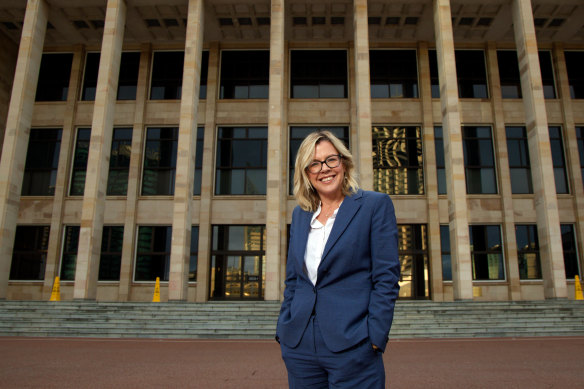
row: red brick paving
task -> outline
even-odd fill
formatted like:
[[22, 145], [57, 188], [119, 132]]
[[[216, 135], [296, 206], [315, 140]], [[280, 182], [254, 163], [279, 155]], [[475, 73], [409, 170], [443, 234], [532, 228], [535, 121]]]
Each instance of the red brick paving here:
[[[227, 388], [287, 388], [286, 371], [280, 356], [279, 346], [273, 341], [257, 340], [179, 340], [39, 338], [0, 337], [0, 388]], [[584, 380], [584, 337], [556, 338], [452, 339], [392, 340], [385, 355], [386, 368], [389, 388], [569, 388], [581, 387]]]

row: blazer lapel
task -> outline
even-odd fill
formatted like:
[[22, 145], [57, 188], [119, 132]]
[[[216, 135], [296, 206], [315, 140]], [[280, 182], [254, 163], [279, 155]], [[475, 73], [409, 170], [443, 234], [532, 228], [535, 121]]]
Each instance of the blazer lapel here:
[[306, 249], [308, 239], [308, 235], [310, 231], [310, 223], [313, 213], [305, 211], [302, 211], [300, 214], [299, 227], [297, 231], [300, 235], [295, 239], [298, 244], [295, 244], [296, 250], [296, 257], [299, 263], [301, 269], [304, 267], [304, 256]]

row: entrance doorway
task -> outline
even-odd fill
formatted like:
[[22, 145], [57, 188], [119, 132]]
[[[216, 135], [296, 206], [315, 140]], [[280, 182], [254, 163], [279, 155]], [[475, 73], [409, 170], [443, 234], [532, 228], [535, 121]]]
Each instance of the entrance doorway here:
[[401, 269], [399, 299], [429, 299], [429, 282], [428, 259], [427, 232], [427, 226], [419, 224], [405, 225], [400, 224], [398, 227], [398, 244]]

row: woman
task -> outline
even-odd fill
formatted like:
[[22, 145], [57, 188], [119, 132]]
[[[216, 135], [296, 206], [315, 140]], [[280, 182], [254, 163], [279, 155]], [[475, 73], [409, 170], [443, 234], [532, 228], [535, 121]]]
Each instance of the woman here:
[[295, 165], [294, 192], [298, 205], [294, 210], [291, 224], [284, 297], [277, 325], [276, 338], [281, 345], [283, 359], [288, 369], [289, 388], [384, 388], [385, 375], [382, 357], [387, 341], [399, 288], [399, 264], [397, 244], [397, 230], [393, 205], [388, 195], [360, 190], [356, 181], [352, 156], [342, 142], [327, 130], [309, 134], [300, 146]]

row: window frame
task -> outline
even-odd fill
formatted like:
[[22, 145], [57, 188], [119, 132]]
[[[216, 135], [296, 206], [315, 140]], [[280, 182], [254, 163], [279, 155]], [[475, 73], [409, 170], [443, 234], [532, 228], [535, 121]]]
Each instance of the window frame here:
[[[103, 283], [119, 283], [121, 276], [121, 266], [123, 253], [124, 225], [103, 225], [102, 240], [100, 248], [100, 260], [98, 272], [98, 282]], [[118, 272], [117, 279], [106, 279], [102, 278], [103, 273], [105, 273], [104, 267], [105, 265], [104, 256], [119, 256], [119, 267]], [[113, 239], [113, 229], [117, 228], [121, 229], [122, 239], [122, 244], [119, 252], [111, 250], [111, 243]], [[105, 245], [108, 250], [103, 250]]]
[[[543, 280], [539, 243], [537, 225], [535, 224], [515, 224], [515, 232], [517, 251], [517, 255], [518, 269], [521, 282], [522, 281]], [[536, 265], [536, 270], [537, 272], [535, 277], [529, 277], [529, 273], [527, 269], [523, 268], [522, 261], [525, 261], [525, 266], [528, 268], [527, 264], [528, 260], [525, 255], [535, 255]], [[519, 228], [526, 228], [525, 232], [528, 239], [527, 243], [529, 248], [521, 248], [518, 236], [519, 232]]]
[[[563, 130], [563, 126], [559, 125], [548, 125], [549, 140], [550, 144], [552, 160], [552, 165], [554, 173], [556, 194], [571, 194], [570, 180], [568, 175], [568, 171], [564, 138]], [[558, 175], [561, 168], [565, 187], [565, 191], [558, 190]], [[561, 151], [561, 155], [554, 153], [554, 144], [559, 144], [559, 150]], [[552, 137], [552, 129], [557, 130], [558, 137]], [[557, 159], [561, 157], [561, 162]]]
[[[141, 181], [140, 195], [144, 197], [157, 196], [174, 196], [176, 181], [176, 173], [178, 153], [179, 126], [149, 126], [145, 128], [146, 133], [144, 139]], [[159, 150], [161, 142], [174, 142], [171, 148], [175, 154], [170, 158], [171, 162], [171, 165], [162, 167], [158, 166], [150, 168], [146, 166], [147, 161], [148, 139], [148, 132], [151, 130], [163, 130], [166, 129], [172, 129], [174, 133], [172, 138], [159, 138], [155, 140], [159, 145]], [[155, 171], [156, 173], [157, 183], [155, 188], [157, 191], [158, 183], [158, 172], [170, 172], [168, 179], [172, 181], [167, 183], [169, 192], [163, 193], [144, 193], [145, 179], [146, 171]]]
[[[62, 144], [63, 128], [36, 128], [31, 128], [30, 130], [27, 148], [27, 154], [25, 158], [25, 164], [23, 174], [23, 182], [21, 190], [21, 197], [53, 197], [55, 194], [56, 184], [58, 173]], [[30, 167], [29, 164], [30, 153], [34, 152], [34, 148], [31, 152], [31, 142], [36, 143], [41, 143], [46, 144], [48, 140], [52, 141], [55, 145], [53, 149], [53, 154], [51, 158], [52, 164], [50, 168], [42, 167]], [[35, 188], [26, 183], [38, 179], [28, 175], [33, 174], [44, 173], [49, 175], [48, 186], [46, 191], [42, 193], [30, 192]], [[49, 139], [41, 137], [38, 140], [34, 135], [42, 133], [44, 131], [54, 131], [54, 137]], [[24, 190], [28, 187], [29, 190], [24, 194]]]
[[[61, 244], [61, 254], [59, 264], [59, 273], [60, 281], [67, 282], [74, 282], [75, 280], [76, 264], [78, 256], [78, 247], [80, 235], [80, 225], [70, 224], [72, 225], [65, 225], [62, 232], [63, 236]], [[68, 231], [71, 230], [72, 236], [76, 235], [76, 239], [77, 243], [75, 249], [73, 249], [73, 246], [68, 247]], [[64, 277], [64, 270], [68, 270], [73, 272], [73, 277], [72, 279], [67, 276]], [[65, 266], [71, 266], [71, 269], [64, 269]], [[66, 256], [71, 256], [71, 258], [66, 260]], [[72, 263], [68, 262], [72, 261]]]
[[[467, 193], [469, 195], [495, 195], [499, 194], [497, 170], [497, 161], [496, 157], [492, 126], [488, 125], [461, 125], [464, 160], [465, 177]], [[470, 141], [481, 142], [481, 140], [487, 140], [486, 137], [477, 136], [467, 137], [466, 130], [471, 128], [480, 129], [488, 129], [490, 135], [488, 139], [490, 141], [492, 165], [484, 165], [482, 160], [480, 165], [471, 165], [468, 161], [469, 150], [468, 149]], [[492, 170], [494, 188], [494, 192], [484, 192], [484, 183], [482, 173], [486, 169]], [[475, 185], [470, 186], [471, 182], [470, 179], [475, 177], [469, 177], [469, 171], [471, 170], [475, 171], [480, 169], [481, 183], [481, 191], [477, 192], [469, 190]]]
[[[92, 128], [90, 127], [77, 127], [75, 133], [74, 149], [71, 163], [71, 167], [69, 185], [69, 196], [74, 197], [83, 197], [86, 179], [88, 159], [91, 143], [90, 145]], [[84, 162], [83, 157], [78, 154], [80, 151], [80, 142], [86, 143], [87, 154]], [[89, 137], [87, 140], [80, 137], [82, 131], [87, 133]], [[77, 176], [76, 173], [83, 173], [82, 175], [83, 179]]]
[[[127, 192], [129, 181], [129, 174], [131, 161], [133, 157], [132, 154], [132, 144], [134, 133], [134, 129], [131, 127], [114, 127], [113, 130], [110, 151], [110, 156], [106, 189], [106, 196], [127, 196]], [[112, 193], [110, 182], [112, 178], [112, 172], [122, 172], [127, 171], [125, 183], [125, 189], [124, 193]], [[119, 155], [119, 150], [125, 145], [129, 145], [130, 154], [128, 157], [128, 167], [118, 166], [120, 164], [113, 165], [115, 161], [119, 161], [111, 157], [114, 155], [114, 143], [118, 141], [118, 146], [116, 151]], [[124, 132], [129, 130], [130, 134], [130, 138], [116, 138], [116, 133]], [[128, 139], [130, 143], [127, 143]]]
[[[513, 195], [529, 194], [533, 194], [533, 181], [529, 151], [528, 139], [526, 126], [517, 125], [505, 125], [508, 156], [513, 155], [519, 155], [520, 163], [516, 165], [511, 165], [512, 162], [510, 157], [508, 157], [510, 176], [511, 190]], [[524, 170], [527, 178], [527, 191], [516, 191], [519, 181], [512, 179], [514, 178], [513, 173], [514, 170]], [[510, 136], [509, 132], [513, 129], [521, 129], [523, 134], [521, 137], [515, 136]], [[511, 144], [517, 144], [517, 148], [512, 149]], [[523, 151], [525, 151], [525, 156], [523, 152]]]
[[[171, 242], [172, 240], [172, 225], [152, 224], [138, 224], [136, 227], [136, 236], [133, 274], [132, 277], [132, 282], [139, 284], [156, 282], [156, 277], [160, 277], [160, 282], [164, 283], [169, 281], [170, 275]], [[155, 256], [159, 257], [164, 256], [164, 274], [161, 276], [155, 276], [154, 279], [137, 279], [137, 275], [139, 266], [138, 262], [141, 255]], [[169, 245], [164, 249], [168, 251], [153, 251], [153, 242], [155, 239], [155, 230], [165, 228], [167, 233], [166, 242]], [[140, 228], [153, 228], [153, 233], [150, 238], [150, 247], [151, 251], [140, 252]]]
[[[499, 224], [469, 224], [469, 242], [471, 250], [471, 256], [472, 278], [473, 282], [503, 282], [507, 281], [507, 274], [506, 263], [503, 246], [504, 241], [503, 241], [501, 225]], [[500, 255], [499, 264], [502, 268], [500, 270], [503, 274], [503, 278], [491, 279], [476, 278], [476, 263], [475, 261], [477, 253], [485, 256], [488, 261], [488, 255]], [[488, 245], [488, 233], [487, 228], [492, 227], [498, 227], [498, 236], [500, 248], [499, 250], [490, 250], [488, 247], [484, 250], [477, 251], [474, 249], [472, 228], [479, 227], [484, 228], [483, 235]], [[487, 270], [488, 268], [488, 262], [487, 264]]]
[[[50, 236], [50, 225], [40, 225], [16, 224], [14, 242], [11, 259], [11, 263], [9, 277], [9, 282], [32, 282], [39, 283], [44, 282], [46, 275], [46, 268], [48, 253], [48, 248]], [[33, 256], [32, 261], [26, 261], [35, 263], [39, 259], [39, 275], [37, 279], [32, 278], [20, 277], [20, 273], [28, 273], [29, 270], [21, 271], [20, 267], [14, 265], [20, 265], [26, 256]], [[35, 239], [34, 237], [33, 248], [29, 250], [16, 244], [20, 233], [25, 234], [32, 229], [34, 229]], [[43, 243], [47, 244], [44, 247]], [[16, 274], [17, 270], [19, 274]]]

